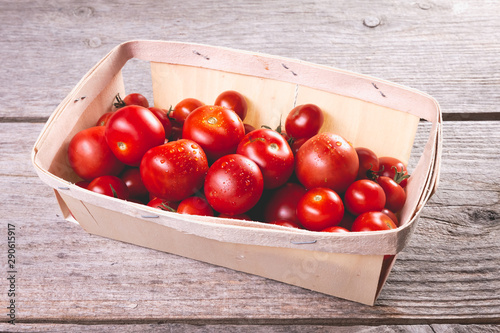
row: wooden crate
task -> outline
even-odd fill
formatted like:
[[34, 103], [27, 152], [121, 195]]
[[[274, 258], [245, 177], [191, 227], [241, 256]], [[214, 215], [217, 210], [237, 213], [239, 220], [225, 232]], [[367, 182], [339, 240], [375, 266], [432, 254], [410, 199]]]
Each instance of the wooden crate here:
[[[362, 303], [373, 305], [390, 271], [396, 256], [406, 245], [425, 203], [434, 192], [438, 182], [441, 147], [441, 113], [438, 103], [431, 97], [418, 91], [375, 78], [296, 60], [197, 44], [157, 41], [130, 41], [116, 47], [89, 71], [52, 114], [33, 148], [32, 161], [40, 178], [54, 189], [57, 200], [66, 219], [75, 220], [90, 233], [219, 265]], [[389, 231], [336, 234], [293, 229], [257, 222], [211, 217], [192, 216], [163, 211], [143, 205], [105, 196], [82, 189], [74, 184], [78, 179], [67, 162], [68, 141], [79, 131], [94, 125], [100, 115], [108, 111], [115, 94], [125, 95], [122, 67], [133, 58], [150, 62], [155, 107], [167, 108], [184, 98], [194, 97], [210, 104], [221, 91], [232, 89], [242, 92], [249, 101], [249, 110], [245, 121], [257, 127], [265, 124], [275, 128], [294, 106], [306, 103], [316, 103], [326, 114], [322, 131], [329, 131], [343, 136], [355, 146], [369, 147], [379, 156], [393, 156], [407, 163], [412, 152], [413, 142], [420, 121], [425, 120], [432, 123], [428, 139], [407, 187], [407, 202], [401, 214], [401, 227]]]

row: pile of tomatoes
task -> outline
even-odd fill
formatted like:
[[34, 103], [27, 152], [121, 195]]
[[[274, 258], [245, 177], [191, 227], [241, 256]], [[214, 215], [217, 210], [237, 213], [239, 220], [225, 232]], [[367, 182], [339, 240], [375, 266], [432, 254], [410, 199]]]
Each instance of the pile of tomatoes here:
[[390, 230], [398, 227], [398, 215], [406, 201], [405, 189], [409, 176], [405, 165], [394, 157], [378, 157], [369, 148], [355, 147], [341, 136], [330, 132], [320, 132], [324, 119], [323, 111], [315, 104], [305, 104], [294, 107], [287, 116], [284, 125], [275, 130], [265, 126], [257, 129], [244, 122], [248, 108], [246, 98], [238, 91], [229, 90], [221, 93], [212, 104], [207, 105], [195, 98], [186, 98], [168, 110], [152, 107], [144, 96], [138, 93], [129, 94], [122, 99], [117, 95], [113, 110], [103, 114], [94, 126], [78, 132], [69, 143], [68, 156], [71, 167], [82, 180], [77, 185], [98, 193], [149, 205], [156, 208], [180, 213], [250, 220], [315, 231], [336, 232]]

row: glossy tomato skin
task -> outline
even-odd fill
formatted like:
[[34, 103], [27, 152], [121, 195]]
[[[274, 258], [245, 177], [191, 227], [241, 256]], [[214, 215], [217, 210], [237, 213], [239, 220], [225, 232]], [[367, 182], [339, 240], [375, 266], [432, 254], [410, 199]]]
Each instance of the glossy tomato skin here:
[[381, 212], [367, 212], [358, 216], [355, 220], [352, 226], [351, 231], [355, 232], [368, 231], [375, 231], [396, 229], [397, 227], [389, 216]]
[[167, 110], [156, 107], [149, 107], [148, 109], [155, 115], [162, 124], [164, 129], [165, 134], [165, 138], [169, 138], [171, 134], [172, 130], [172, 124], [167, 114]]
[[239, 116], [241, 120], [245, 119], [247, 114], [248, 106], [247, 102], [244, 96], [240, 93], [236, 91], [232, 90], [228, 90], [221, 93], [215, 100], [214, 105], [221, 106], [232, 110]]
[[210, 205], [218, 212], [222, 214], [236, 215], [244, 213], [251, 209], [259, 200], [263, 192], [264, 187], [263, 176], [257, 164], [245, 156], [237, 154], [230, 154], [222, 157], [214, 162], [210, 167], [206, 176], [204, 184], [204, 190], [205, 196]]
[[302, 229], [302, 226], [299, 224], [291, 221], [285, 220], [275, 220], [277, 221], [272, 221], [268, 223], [270, 224], [277, 225], [287, 227], [299, 229]]
[[195, 141], [203, 148], [209, 161], [214, 161], [222, 156], [235, 153], [239, 143], [244, 136], [244, 126], [242, 121], [234, 112], [221, 106], [206, 105], [198, 108], [189, 114], [184, 123], [182, 134], [183, 138]]
[[385, 176], [377, 177], [377, 183], [381, 186], [385, 193], [386, 197], [386, 201], [385, 208], [397, 214], [403, 207], [406, 201], [406, 193], [404, 189], [395, 181], [391, 178]]
[[208, 167], [207, 159], [201, 147], [196, 143], [190, 140], [180, 139], [150, 149], [144, 156], [140, 164], [141, 177], [145, 186], [152, 195], [159, 197], [168, 201], [180, 201], [192, 195], [201, 189]]
[[127, 187], [125, 183], [121, 179], [116, 176], [108, 176], [101, 176], [96, 178], [88, 185], [87, 189], [94, 192], [121, 199], [127, 200], [129, 197], [129, 192]]
[[332, 133], [324, 132], [314, 136], [305, 142], [299, 149], [296, 155], [296, 163], [295, 172], [298, 179], [306, 188], [310, 189], [316, 187], [326, 187], [331, 189], [338, 193], [343, 193], [347, 188], [355, 179], [358, 173], [359, 163], [358, 157], [354, 147], [342, 137]]
[[177, 212], [181, 214], [197, 215], [204, 216], [214, 216], [214, 211], [205, 199], [197, 196], [191, 196], [181, 201], [178, 206]]
[[349, 186], [345, 193], [344, 198], [345, 206], [349, 212], [355, 215], [359, 215], [365, 212], [372, 211], [380, 211], [384, 208], [386, 201], [386, 197], [384, 191], [380, 185], [373, 181], [366, 179], [362, 179], [356, 181]]
[[392, 219], [396, 226], [399, 226], [399, 222], [397, 217], [396, 214], [386, 208], [384, 208], [381, 212], [387, 215]]
[[285, 123], [285, 127], [287, 135], [295, 139], [304, 138], [310, 138], [318, 133], [324, 122], [324, 116], [322, 111], [316, 104], [305, 104], [297, 106], [291, 110], [286, 119]]
[[236, 152], [253, 160], [259, 167], [264, 178], [264, 187], [267, 189], [273, 189], [285, 184], [292, 174], [294, 169], [294, 156], [290, 147], [281, 134], [271, 129], [261, 128], [247, 134], [240, 142], [237, 148]]
[[149, 107], [149, 103], [146, 97], [143, 95], [139, 93], [130, 93], [123, 98], [123, 101], [126, 106], [133, 105], [141, 106], [147, 108]]
[[129, 168], [122, 172], [122, 174], [118, 177], [123, 180], [127, 187], [129, 191], [129, 198], [136, 198], [140, 199], [148, 197], [149, 193], [144, 184], [142, 180], [139, 168]]
[[147, 205], [148, 206], [160, 209], [165, 211], [176, 212], [179, 202], [172, 202], [161, 198], [155, 197], [148, 202]]
[[205, 104], [198, 99], [192, 98], [186, 98], [177, 103], [177, 104], [169, 115], [175, 122], [181, 126], [183, 125], [185, 120], [190, 113], [199, 107], [203, 106]]
[[102, 115], [98, 120], [96, 124], [96, 126], [105, 126], [110, 117], [114, 114], [113, 110], [112, 112], [107, 112]]
[[297, 224], [301, 224], [296, 213], [297, 205], [300, 199], [307, 191], [302, 185], [295, 183], [287, 183], [275, 190], [267, 202], [264, 208], [264, 221], [269, 222], [280, 220], [285, 220]]
[[323, 231], [323, 232], [340, 233], [348, 233], [349, 231], [349, 230], [343, 227], [339, 226], [331, 226], [333, 227], [329, 227], [321, 231]]
[[321, 231], [329, 227], [337, 225], [341, 222], [344, 212], [344, 207], [340, 196], [334, 191], [328, 188], [322, 188], [318, 187], [310, 190], [303, 196], [302, 196], [297, 205], [297, 216], [302, 226], [307, 229], [313, 231]]
[[144, 154], [153, 147], [163, 144], [165, 140], [165, 133], [163, 125], [151, 111], [141, 106], [132, 105], [123, 107], [115, 112], [108, 121], [105, 128], [105, 135], [107, 143], [117, 158], [125, 164], [138, 167]]
[[100, 176], [107, 175], [117, 175], [124, 169], [124, 164], [116, 158], [106, 141], [105, 136], [105, 127], [101, 126], [95, 126], [78, 132], [71, 140], [68, 147], [68, 157], [70, 165], [78, 176], [85, 180], [92, 180]]
[[369, 170], [375, 172], [379, 170], [379, 161], [377, 155], [371, 150], [367, 148], [363, 147], [356, 147], [355, 149], [358, 155], [359, 163], [359, 167], [357, 179], [367, 179], [371, 178], [368, 175]]
[[[405, 175], [408, 175], [407, 169], [404, 163], [398, 159], [393, 157], [388, 156], [384, 156], [379, 158], [379, 169], [378, 176], [386, 176], [390, 178], [394, 179], [396, 175], [396, 171], [401, 172]], [[406, 178], [399, 182], [399, 185], [404, 188], [406, 187], [408, 179]]]

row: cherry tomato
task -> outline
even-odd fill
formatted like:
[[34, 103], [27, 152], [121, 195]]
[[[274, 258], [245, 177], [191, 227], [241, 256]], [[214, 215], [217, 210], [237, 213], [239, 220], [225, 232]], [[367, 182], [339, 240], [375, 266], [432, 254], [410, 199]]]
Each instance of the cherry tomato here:
[[294, 157], [291, 149], [283, 137], [276, 131], [264, 128], [260, 128], [247, 134], [240, 142], [237, 148], [236, 152], [253, 160], [259, 167], [264, 178], [264, 188], [269, 189], [276, 188], [286, 183], [293, 172], [294, 168]]
[[384, 207], [386, 203], [386, 197], [384, 191], [380, 185], [373, 181], [366, 179], [362, 179], [356, 181], [349, 186], [345, 193], [344, 198], [345, 205], [348, 211], [355, 215], [359, 215], [369, 211], [381, 211]]
[[403, 207], [406, 201], [406, 193], [404, 189], [393, 179], [385, 176], [381, 176], [377, 178], [377, 182], [381, 187], [385, 193], [386, 199], [385, 208], [395, 213], [399, 212]]
[[226, 108], [219, 106], [206, 105], [198, 108], [189, 114], [184, 123], [182, 135], [183, 138], [192, 140], [196, 142], [202, 147], [210, 161], [214, 161], [222, 156], [235, 153], [239, 143], [244, 136], [244, 125], [240, 118], [232, 111]]
[[268, 223], [270, 224], [282, 226], [299, 229], [302, 229], [301, 225], [298, 224], [294, 222], [286, 220], [279, 220], [270, 222]]
[[[294, 156], [295, 156], [300, 148], [309, 138], [301, 138], [297, 139], [290, 140], [292, 141], [291, 148], [293, 152]], [[289, 140], [288, 142], [290, 142]]]
[[88, 185], [87, 189], [94, 192], [117, 198], [127, 200], [129, 197], [129, 192], [127, 187], [125, 183], [119, 178], [116, 176], [105, 175], [107, 176], [101, 176], [96, 178]]
[[181, 139], [182, 140], [173, 141], [150, 149], [143, 157], [140, 167], [141, 177], [145, 186], [153, 195], [164, 199], [168, 201], [180, 201], [192, 195], [201, 189], [206, 174], [208, 169], [208, 163], [205, 154], [199, 145], [191, 140]]
[[143, 156], [150, 148], [163, 144], [165, 140], [165, 133], [163, 125], [153, 113], [146, 108], [140, 106], [131, 105], [122, 108], [116, 111], [114, 115], [109, 119], [105, 129], [105, 135], [107, 143], [117, 158], [125, 164], [138, 167]]
[[204, 103], [194, 98], [186, 98], [181, 100], [170, 113], [169, 117], [179, 124], [181, 128], [183, 124], [188, 115], [197, 108], [204, 105]]
[[113, 112], [106, 112], [99, 118], [96, 124], [96, 126], [105, 126], [110, 117], [115, 113]]
[[82, 188], [87, 189], [89, 184], [91, 183], [88, 181], [81, 181], [77, 182], [74, 184]]
[[172, 130], [172, 124], [170, 120], [167, 115], [167, 111], [163, 109], [155, 107], [149, 107], [148, 109], [155, 115], [162, 124], [164, 129], [165, 134], [165, 138], [169, 138], [171, 134]]
[[124, 171], [120, 176], [120, 177], [124, 182], [126, 184], [129, 191], [129, 198], [143, 198], [148, 197], [149, 193], [144, 184], [141, 177], [139, 168], [129, 168]]
[[133, 93], [126, 95], [122, 100], [118, 94], [116, 97], [117, 102], [115, 103], [114, 104], [116, 108], [121, 108], [126, 106], [133, 105], [141, 106], [145, 108], [149, 108], [149, 103], [146, 97], [141, 94], [137, 93]]
[[204, 192], [208, 202], [218, 213], [235, 215], [244, 213], [251, 209], [259, 200], [263, 192], [263, 176], [257, 164], [245, 156], [237, 154], [231, 154], [222, 157], [214, 162], [208, 171], [204, 184]]
[[286, 133], [291, 137], [295, 139], [304, 138], [310, 138], [317, 134], [322, 126], [324, 121], [324, 116], [322, 110], [317, 106], [313, 104], [305, 104], [297, 106], [291, 110], [286, 119], [285, 124]]
[[244, 96], [240, 93], [232, 90], [228, 90], [220, 94], [215, 100], [214, 105], [216, 105], [224, 107], [234, 111], [240, 118], [242, 120], [244, 120], [247, 114], [248, 105], [246, 100]]
[[409, 176], [405, 164], [399, 160], [393, 157], [384, 156], [379, 158], [379, 169], [378, 176], [386, 176], [395, 180], [401, 187], [405, 188], [407, 184], [408, 178]]
[[358, 216], [355, 220], [351, 229], [351, 231], [357, 232], [364, 231], [372, 231], [387, 230], [396, 229], [397, 227], [389, 216], [381, 212], [367, 212]]
[[387, 215], [392, 219], [396, 226], [399, 226], [399, 222], [397, 217], [396, 214], [386, 208], [383, 208], [381, 212]]
[[182, 127], [173, 126], [171, 132], [171, 134], [169, 138], [170, 141], [174, 141], [178, 140], [182, 138]]
[[68, 154], [69, 164], [78, 176], [85, 180], [92, 180], [100, 176], [107, 175], [118, 175], [124, 167], [123, 163], [117, 159], [109, 147], [104, 136], [105, 132], [105, 127], [101, 126], [95, 126], [78, 132], [71, 140], [68, 147]]
[[191, 196], [181, 201], [178, 206], [177, 212], [181, 214], [197, 215], [204, 216], [214, 216], [213, 210], [205, 199], [197, 196]]
[[148, 202], [147, 206], [148, 206], [160, 209], [165, 211], [176, 212], [179, 202], [173, 202], [169, 201], [156, 197], [154, 198]]
[[310, 189], [316, 187], [325, 187], [330, 188], [338, 193], [343, 193], [347, 188], [355, 179], [358, 173], [359, 161], [355, 150], [350, 143], [340, 136], [332, 133], [323, 132], [307, 140], [299, 149], [296, 156], [296, 165], [295, 172], [298, 179], [306, 188]]
[[294, 183], [287, 183], [274, 191], [272, 195], [268, 200], [264, 208], [264, 220], [268, 222], [280, 220], [284, 220], [299, 224], [299, 220], [296, 214], [297, 205], [300, 199], [307, 191], [302, 185]]
[[363, 147], [357, 147], [355, 149], [357, 153], [359, 161], [359, 168], [358, 172], [357, 179], [371, 179], [368, 174], [369, 170], [375, 172], [379, 170], [379, 161], [377, 155], [371, 150], [367, 148]]
[[302, 196], [297, 205], [296, 213], [301, 225], [305, 227], [306, 229], [314, 231], [320, 231], [332, 226], [338, 225], [341, 221], [344, 214], [344, 207], [340, 196], [334, 191], [328, 188], [322, 188], [318, 187], [310, 190], [304, 195]]
[[329, 227], [321, 231], [325, 232], [338, 233], [342, 233], [349, 232], [349, 230], [343, 227], [339, 226], [331, 226], [333, 227]]

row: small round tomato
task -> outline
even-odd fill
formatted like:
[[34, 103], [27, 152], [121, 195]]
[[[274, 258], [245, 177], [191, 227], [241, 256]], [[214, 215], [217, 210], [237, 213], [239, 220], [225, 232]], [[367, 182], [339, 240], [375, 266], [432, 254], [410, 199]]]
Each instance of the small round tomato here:
[[381, 187], [385, 193], [386, 199], [385, 208], [386, 208], [395, 213], [399, 212], [403, 207], [406, 201], [406, 193], [404, 189], [393, 179], [385, 176], [381, 176], [377, 178], [377, 182]]
[[123, 180], [129, 190], [130, 198], [143, 198], [148, 197], [149, 193], [144, 184], [142, 180], [139, 168], [129, 168], [122, 173], [119, 178]]
[[375, 172], [379, 170], [379, 161], [377, 155], [371, 150], [367, 148], [363, 147], [357, 147], [355, 149], [357, 153], [359, 161], [359, 168], [358, 172], [357, 179], [371, 179], [367, 173], [371, 171]]
[[129, 197], [129, 192], [127, 187], [125, 183], [119, 178], [115, 176], [111, 176], [107, 175], [108, 176], [101, 176], [96, 178], [88, 185], [87, 189], [94, 192], [117, 198], [127, 200]]
[[269, 189], [276, 188], [286, 183], [292, 174], [294, 169], [294, 156], [290, 147], [281, 134], [273, 130], [261, 128], [247, 134], [240, 142], [237, 148], [236, 152], [253, 160], [259, 167], [264, 178], [264, 188]]
[[397, 217], [395, 213], [391, 211], [386, 208], [383, 208], [381, 212], [387, 215], [392, 219], [396, 226], [399, 226], [399, 222]]
[[89, 184], [90, 184], [90, 181], [81, 181], [77, 182], [74, 184], [82, 188], [87, 189]]
[[96, 124], [96, 126], [105, 126], [110, 117], [115, 113], [113, 112], [106, 112], [99, 118]]
[[117, 110], [109, 120], [105, 128], [105, 135], [107, 143], [117, 158], [125, 164], [138, 167], [144, 154], [153, 147], [163, 144], [165, 140], [165, 133], [163, 125], [151, 111], [141, 106], [131, 105]]
[[191, 140], [181, 139], [182, 140], [173, 141], [150, 149], [144, 156], [140, 164], [141, 177], [145, 186], [151, 194], [169, 201], [180, 201], [192, 195], [201, 189], [206, 174], [208, 169], [208, 163], [205, 154], [199, 145]]
[[372, 231], [387, 230], [396, 229], [397, 227], [389, 216], [381, 212], [367, 212], [358, 216], [355, 220], [352, 226], [351, 231], [355, 232], [366, 231]]
[[171, 134], [172, 130], [172, 124], [170, 120], [167, 115], [168, 112], [164, 109], [159, 108], [155, 107], [149, 107], [148, 109], [155, 115], [162, 124], [164, 129], [165, 134], [165, 138], [169, 138]]
[[262, 174], [257, 164], [245, 156], [237, 154], [226, 155], [215, 161], [209, 169], [206, 176], [204, 184], [204, 192], [208, 202], [218, 213], [234, 215], [245, 213], [253, 207], [259, 200], [263, 192], [264, 187]]
[[299, 149], [296, 155], [296, 163], [295, 172], [298, 179], [306, 188], [310, 189], [316, 187], [325, 187], [330, 188], [338, 193], [343, 193], [347, 188], [355, 179], [358, 173], [359, 163], [356, 151], [349, 142], [342, 137], [333, 133], [323, 132], [307, 140]]
[[294, 222], [286, 220], [279, 220], [275, 221], [269, 222], [269, 224], [277, 225], [287, 227], [299, 229], [302, 229], [301, 225], [298, 224]]
[[118, 175], [124, 167], [123, 163], [117, 159], [108, 145], [105, 138], [105, 127], [101, 126], [95, 126], [79, 131], [71, 140], [68, 147], [68, 154], [69, 164], [78, 176], [85, 180], [92, 180], [100, 176], [107, 175]]
[[149, 103], [146, 97], [143, 95], [139, 93], [133, 93], [126, 95], [122, 100], [118, 94], [116, 97], [117, 102], [115, 103], [115, 107], [120, 108], [131, 105], [143, 106], [141, 107], [147, 108], [149, 107]]
[[379, 169], [378, 176], [386, 176], [395, 180], [402, 188], [406, 187], [409, 176], [405, 164], [398, 159], [393, 157], [385, 156], [379, 158]]
[[197, 215], [204, 216], [214, 216], [213, 210], [205, 199], [197, 196], [191, 196], [181, 201], [178, 206], [177, 212], [181, 214]]
[[286, 133], [291, 137], [295, 139], [312, 137], [318, 133], [324, 122], [324, 116], [322, 110], [317, 105], [311, 104], [304, 104], [295, 107], [291, 110], [286, 119], [285, 124]]
[[343, 227], [339, 226], [331, 226], [333, 227], [329, 227], [321, 231], [325, 232], [338, 233], [342, 233], [349, 232], [349, 230]]
[[233, 111], [220, 106], [206, 105], [198, 108], [189, 114], [184, 123], [182, 137], [196, 142], [202, 147], [206, 154], [209, 161], [214, 161], [222, 156], [235, 153], [239, 143], [244, 136], [244, 125], [240, 118]]
[[244, 96], [240, 93], [232, 90], [227, 91], [223, 92], [215, 99], [214, 105], [216, 105], [224, 107], [234, 111], [240, 118], [242, 120], [244, 120], [247, 114], [248, 105], [246, 100]]
[[173, 202], [169, 201], [156, 197], [155, 197], [148, 202], [147, 206], [153, 207], [162, 210], [166, 211], [175, 212], [179, 204], [179, 202]]
[[186, 98], [181, 100], [169, 114], [169, 117], [173, 119], [176, 122], [182, 127], [183, 124], [188, 115], [197, 108], [204, 105], [204, 103], [194, 98]]
[[275, 190], [267, 202], [264, 208], [264, 220], [268, 222], [279, 220], [284, 220], [299, 224], [299, 220], [296, 214], [297, 205], [300, 199], [307, 191], [302, 185], [295, 183], [286, 183], [285, 185]]
[[344, 202], [348, 211], [355, 215], [359, 215], [365, 212], [372, 211], [380, 211], [384, 208], [386, 201], [386, 197], [384, 191], [380, 185], [373, 181], [366, 179], [362, 179], [356, 181], [349, 186], [344, 195]]
[[340, 196], [334, 191], [328, 188], [318, 188], [320, 187], [309, 190], [305, 195], [302, 196], [297, 205], [297, 216], [302, 226], [309, 230], [316, 231], [320, 231], [332, 226], [338, 225], [341, 221], [344, 214], [344, 207]]

